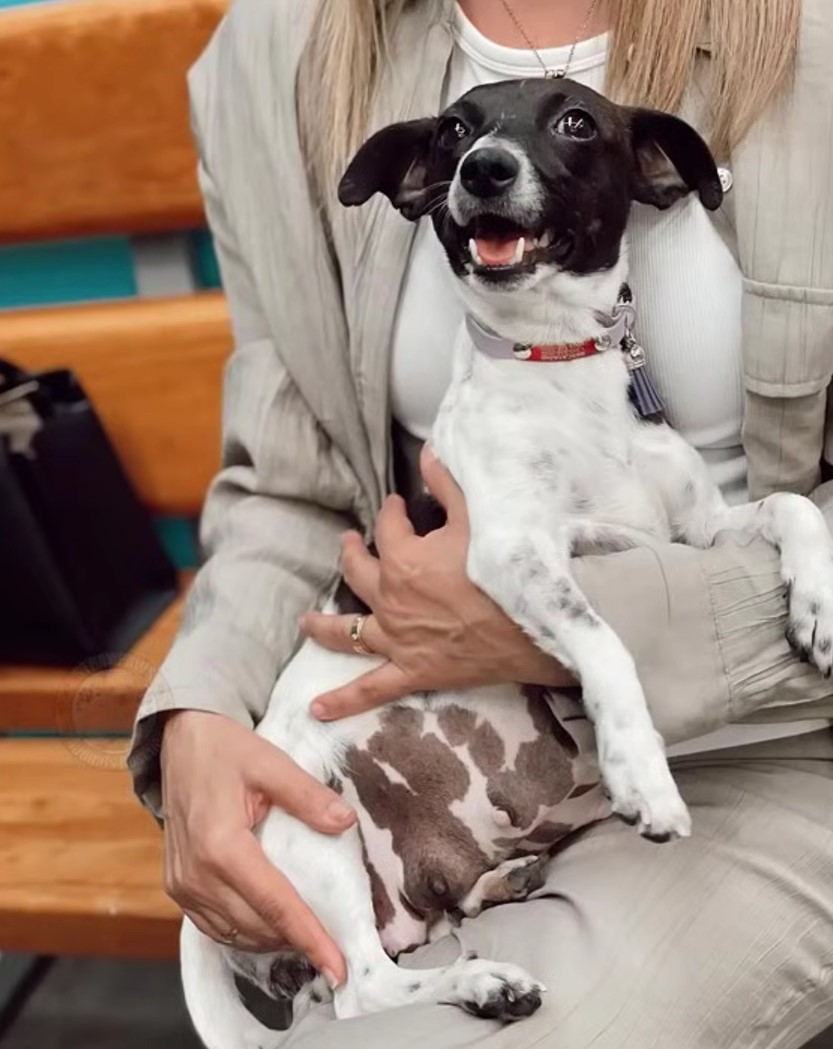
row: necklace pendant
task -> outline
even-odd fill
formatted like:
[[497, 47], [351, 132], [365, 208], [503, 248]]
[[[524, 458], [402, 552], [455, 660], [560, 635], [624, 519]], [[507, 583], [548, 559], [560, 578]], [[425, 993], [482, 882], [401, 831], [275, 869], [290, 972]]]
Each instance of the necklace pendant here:
[[567, 67], [561, 67], [554, 70], [547, 70], [545, 74], [545, 79], [562, 79], [566, 77], [567, 73]]

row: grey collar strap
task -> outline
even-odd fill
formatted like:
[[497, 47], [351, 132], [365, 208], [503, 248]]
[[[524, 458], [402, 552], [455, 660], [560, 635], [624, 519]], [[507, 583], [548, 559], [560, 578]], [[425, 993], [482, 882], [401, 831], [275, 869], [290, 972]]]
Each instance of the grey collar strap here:
[[621, 348], [629, 338], [635, 318], [635, 313], [630, 296], [630, 291], [623, 289], [611, 315], [600, 319], [606, 328], [600, 336], [577, 343], [551, 344], [530, 344], [515, 342], [496, 333], [470, 314], [466, 316], [467, 329], [474, 345], [477, 350], [494, 359], [549, 362], [564, 362], [594, 355], [615, 348]]
[[603, 334], [581, 343], [538, 345], [516, 343], [495, 333], [471, 315], [466, 315], [466, 325], [474, 346], [480, 352], [494, 359], [551, 362], [568, 361], [590, 356], [618, 347], [623, 352], [630, 375], [629, 397], [636, 412], [644, 419], [656, 420], [663, 418], [663, 403], [645, 368], [646, 360], [644, 351], [632, 334], [635, 318], [632, 294], [628, 285], [623, 284], [611, 315], [599, 319], [604, 326]]

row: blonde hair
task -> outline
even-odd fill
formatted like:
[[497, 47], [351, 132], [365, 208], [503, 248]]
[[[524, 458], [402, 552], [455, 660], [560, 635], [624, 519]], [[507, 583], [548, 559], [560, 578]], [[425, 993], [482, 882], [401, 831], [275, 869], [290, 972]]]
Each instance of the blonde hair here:
[[[712, 56], [711, 109], [711, 147], [721, 159], [743, 137], [757, 117], [788, 86], [795, 59], [800, 15], [800, 0], [609, 0], [613, 39], [607, 67], [607, 93], [619, 101], [673, 111], [679, 107], [691, 75], [696, 51], [706, 27]], [[304, 148], [313, 178], [320, 188], [333, 186], [365, 136], [374, 90], [385, 54], [388, 35], [409, 0], [318, 0], [319, 9], [300, 64], [298, 87], [299, 117]], [[325, 126], [320, 115], [329, 115]]]

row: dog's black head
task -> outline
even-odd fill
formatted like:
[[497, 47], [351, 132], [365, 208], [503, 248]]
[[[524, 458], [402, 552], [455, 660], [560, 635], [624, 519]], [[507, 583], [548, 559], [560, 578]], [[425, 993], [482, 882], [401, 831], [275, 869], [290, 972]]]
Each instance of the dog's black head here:
[[608, 269], [616, 263], [632, 200], [665, 209], [693, 190], [709, 210], [721, 205], [722, 190], [713, 158], [701, 137], [682, 120], [661, 112], [615, 105], [593, 90], [564, 78], [504, 82], [474, 88], [437, 117], [395, 124], [376, 133], [357, 153], [339, 185], [339, 198], [344, 205], [361, 205], [377, 192], [384, 193], [408, 220], [429, 214], [455, 274], [479, 286], [525, 287], [540, 267], [582, 276]]

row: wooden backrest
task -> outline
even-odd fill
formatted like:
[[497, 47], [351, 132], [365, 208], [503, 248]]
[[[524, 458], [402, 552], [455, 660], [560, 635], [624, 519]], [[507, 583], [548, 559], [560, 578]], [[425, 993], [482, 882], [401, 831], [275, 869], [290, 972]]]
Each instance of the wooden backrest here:
[[222, 370], [232, 344], [226, 307], [222, 294], [208, 292], [191, 297], [29, 311], [16, 311], [0, 315], [0, 354], [33, 371], [69, 365], [78, 375], [99, 412], [118, 453], [143, 501], [157, 514], [197, 514], [219, 462]]
[[[160, 233], [204, 225], [203, 208], [196, 180], [196, 157], [189, 126], [186, 75], [227, 8], [227, 0], [73, 0], [0, 12], [0, 243], [108, 233]], [[31, 370], [68, 366], [76, 371], [94, 402], [141, 497], [155, 513], [196, 515], [219, 461], [221, 370], [232, 345], [226, 309], [220, 293], [204, 293], [191, 298], [126, 301], [122, 303], [0, 312], [0, 354]]]
[[38, 4], [1, 12], [0, 29], [0, 242], [112, 232], [162, 232], [201, 225], [203, 212], [195, 176], [195, 155], [189, 132], [186, 73], [207, 42], [227, 6], [227, 0], [76, 0], [45, 5]]

